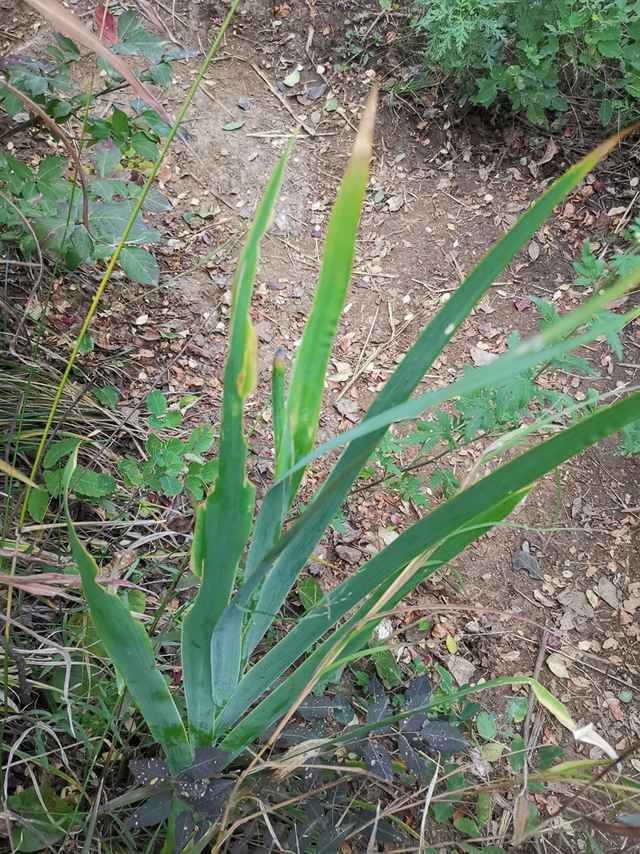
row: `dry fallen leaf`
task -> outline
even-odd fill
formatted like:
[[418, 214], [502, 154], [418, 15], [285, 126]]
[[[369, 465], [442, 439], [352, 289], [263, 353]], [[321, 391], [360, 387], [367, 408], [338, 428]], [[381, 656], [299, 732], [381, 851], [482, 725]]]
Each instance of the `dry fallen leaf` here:
[[479, 349], [473, 346], [470, 350], [471, 357], [475, 366], [483, 366], [492, 362], [499, 357], [498, 355]]
[[521, 550], [511, 550], [511, 557], [512, 565], [514, 570], [521, 569], [526, 570], [531, 578], [536, 579], [541, 579], [541, 572], [539, 563], [537, 559], [527, 551]]
[[551, 608], [556, 607], [556, 603], [544, 596], [544, 594], [537, 588], [533, 590], [533, 595], [536, 600], [546, 607]]
[[528, 254], [532, 261], [536, 261], [540, 254], [540, 249], [539, 245], [536, 241], [532, 240], [529, 244], [528, 249]]
[[546, 144], [545, 151], [541, 158], [537, 163], [537, 167], [543, 165], [551, 161], [557, 152], [557, 148], [554, 141], [551, 137]]
[[401, 209], [404, 203], [404, 199], [403, 195], [399, 194], [400, 195], [395, 195], [388, 199], [387, 203], [390, 211], [392, 212], [396, 212]]
[[625, 722], [625, 716], [620, 704], [620, 701], [616, 698], [611, 698], [605, 701], [608, 706], [609, 711], [614, 719], [618, 722]]
[[617, 590], [611, 580], [605, 577], [601, 577], [598, 582], [597, 592], [600, 598], [614, 610], [617, 611], [620, 607], [617, 594]]
[[546, 663], [553, 674], [562, 679], [568, 679], [569, 677], [567, 666], [569, 662], [563, 657], [557, 653], [552, 653], [548, 658]]

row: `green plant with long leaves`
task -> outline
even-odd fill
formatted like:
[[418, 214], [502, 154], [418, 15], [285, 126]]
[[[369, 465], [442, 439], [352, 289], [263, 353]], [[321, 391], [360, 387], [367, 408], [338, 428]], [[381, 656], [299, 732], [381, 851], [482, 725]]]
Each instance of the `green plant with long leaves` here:
[[[327, 234], [321, 276], [286, 395], [281, 357], [275, 358], [272, 391], [276, 479], [255, 516], [255, 489], [247, 477], [247, 449], [242, 410], [257, 378], [257, 336], [248, 316], [261, 239], [268, 228], [291, 146], [291, 140], [270, 178], [238, 264], [233, 288], [229, 348], [225, 371], [218, 472], [212, 490], [198, 509], [190, 564], [200, 587], [183, 621], [180, 647], [187, 715], [185, 720], [157, 664], [147, 632], [118, 598], [96, 582], [97, 566], [75, 533], [67, 504], [67, 526], [93, 622], [104, 646], [165, 756], [170, 775], [185, 774], [215, 744], [219, 752], [206, 760], [209, 774], [223, 770], [280, 718], [280, 729], [319, 679], [359, 654], [380, 618], [429, 575], [510, 514], [543, 475], [595, 443], [640, 418], [640, 394], [620, 392], [618, 400], [587, 415], [559, 433], [550, 421], [531, 425], [500, 446], [513, 448], [547, 427], [554, 435], [530, 446], [423, 517], [362, 568], [312, 604], [288, 634], [261, 656], [255, 652], [362, 468], [393, 423], [418, 417], [435, 405], [484, 388], [496, 388], [510, 378], [621, 327], [640, 314], [639, 309], [620, 315], [605, 311], [610, 302], [639, 284], [640, 271], [634, 270], [489, 365], [466, 373], [447, 387], [412, 398], [420, 381], [476, 304], [553, 209], [616, 144], [620, 135], [601, 145], [557, 180], [485, 257], [425, 329], [372, 404], [361, 424], [313, 450], [324, 387], [324, 376], [347, 291], [373, 141], [376, 94], [372, 92], [338, 193]], [[310, 507], [292, 525], [285, 525], [306, 465], [339, 445], [346, 448]], [[597, 739], [590, 728], [580, 732], [564, 707], [534, 680], [525, 679], [538, 698], [578, 738]], [[66, 490], [72, 485], [75, 462], [72, 455], [63, 474]], [[222, 818], [223, 829], [233, 801], [231, 797]], [[486, 685], [463, 689], [462, 696]]]

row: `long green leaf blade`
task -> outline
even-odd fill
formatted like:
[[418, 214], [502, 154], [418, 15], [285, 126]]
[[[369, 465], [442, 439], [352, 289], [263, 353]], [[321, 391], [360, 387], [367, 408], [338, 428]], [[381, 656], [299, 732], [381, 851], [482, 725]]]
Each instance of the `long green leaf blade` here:
[[[280, 478], [313, 447], [325, 384], [325, 375], [338, 323], [344, 304], [350, 278], [356, 236], [367, 182], [372, 149], [378, 87], [374, 87], [368, 99], [345, 172], [336, 198], [327, 232], [322, 269], [311, 312], [297, 353], [283, 420], [279, 418], [278, 407], [280, 391], [275, 381], [281, 379], [274, 368], [274, 434], [276, 438], [276, 477]], [[271, 623], [272, 602], [283, 602], [290, 588], [287, 575], [283, 580], [277, 572], [267, 577], [248, 627], [243, 650], [248, 655]], [[290, 474], [265, 525], [265, 516], [253, 534], [257, 543], [266, 538], [271, 547], [282, 526], [285, 514], [302, 478], [303, 468]], [[251, 577], [255, 566], [250, 555], [247, 567], [247, 578]]]
[[219, 445], [219, 469], [212, 491], [198, 515], [194, 537], [194, 572], [203, 579], [195, 603], [184, 619], [182, 648], [185, 692], [189, 717], [189, 733], [193, 746], [212, 744], [215, 710], [222, 705], [235, 686], [239, 676], [240, 638], [226, 637], [222, 658], [211, 648], [214, 630], [231, 597], [239, 561], [242, 555], [251, 529], [255, 489], [246, 476], [247, 447], [243, 431], [243, 405], [247, 395], [254, 389], [257, 372], [257, 336], [248, 315], [261, 240], [270, 223], [273, 207], [282, 179], [293, 138], [287, 146], [268, 183], [238, 263], [233, 289], [229, 352], [225, 369], [221, 429]]
[[[224, 716], [229, 724], [265, 691], [304, 650], [309, 648], [344, 615], [379, 586], [387, 584], [412, 560], [468, 526], [476, 523], [486, 525], [486, 515], [499, 510], [508, 512], [510, 497], [526, 489], [544, 474], [586, 448], [640, 417], [640, 393], [636, 393], [583, 419], [578, 423], [516, 458], [460, 493], [416, 523], [382, 552], [371, 559], [360, 572], [348, 579], [328, 594], [319, 607], [315, 608], [293, 628], [285, 638], [247, 673], [225, 709]], [[232, 752], [249, 743], [272, 721], [287, 708], [287, 703], [300, 692], [327, 650], [321, 645], [303, 665], [233, 729], [220, 746]]]
[[[408, 400], [455, 330], [521, 248], [555, 207], [599, 161], [610, 152], [629, 129], [605, 142], [568, 171], [550, 187], [476, 267], [424, 331], [392, 375], [365, 415], [362, 425]], [[266, 594], [261, 605], [267, 615], [276, 613], [319, 540], [347, 495], [349, 488], [389, 426], [383, 423], [379, 427], [358, 438], [351, 432], [352, 440], [320, 491], [316, 504], [317, 515], [304, 535], [299, 531], [299, 549], [281, 557], [278, 564], [279, 588], [267, 601]], [[247, 576], [256, 570], [272, 547], [279, 530], [283, 509], [289, 504], [288, 484], [276, 484], [266, 495], [257, 518], [248, 559]], [[263, 619], [250, 625], [243, 647], [243, 660], [247, 660], [266, 629], [267, 621]]]
[[65, 466], [63, 481], [65, 514], [71, 546], [81, 577], [83, 593], [90, 609], [91, 617], [102, 642], [114, 665], [121, 674], [135, 702], [146, 721], [153, 736], [165, 751], [172, 775], [176, 773], [191, 762], [193, 757], [184, 726], [164, 678], [156, 667], [153, 651], [146, 631], [115, 594], [109, 593], [95, 581], [98, 571], [96, 562], [84, 547], [75, 532], [68, 505], [68, 494], [77, 459], [77, 449]]
[[[344, 304], [350, 278], [357, 231], [367, 182], [372, 151], [378, 86], [374, 86], [366, 104], [347, 167], [338, 191], [327, 231], [321, 272], [312, 307], [297, 354], [286, 404], [285, 421], [285, 434], [290, 433], [293, 457], [286, 468], [310, 452], [315, 438], [325, 385], [325, 377], [338, 323]], [[297, 489], [302, 473], [295, 475], [290, 488], [294, 494]]]
[[[280, 347], [276, 353], [273, 364], [272, 373], [272, 397], [273, 419], [273, 432], [276, 474], [280, 467], [283, 472], [287, 469], [281, 462], [282, 456], [281, 446], [283, 433], [284, 421], [285, 416], [284, 412], [285, 408], [284, 400], [285, 396], [284, 389], [284, 380], [286, 368], [284, 357], [284, 348]], [[287, 459], [292, 458], [289, 452]]]
[[[361, 437], [386, 427], [395, 420], [418, 417], [429, 407], [455, 397], [463, 397], [484, 387], [497, 387], [513, 375], [572, 349], [625, 322], [625, 317], [608, 316], [583, 334], [568, 340], [565, 335], [608, 302], [630, 289], [640, 280], [640, 269], [629, 274], [605, 292], [594, 295], [588, 303], [551, 325], [540, 335], [526, 341], [515, 351], [504, 354], [494, 362], [455, 381], [449, 386], [408, 401], [363, 421], [360, 425], [329, 441], [298, 463], [299, 467], [322, 453], [348, 441], [350, 435], [354, 439], [342, 459]], [[337, 496], [341, 496], [347, 483], [347, 489], [369, 457], [369, 448], [361, 446], [360, 455], [349, 459], [349, 465], [343, 465], [339, 475], [330, 477], [318, 498], [293, 530], [279, 541], [278, 572], [267, 577], [245, 641], [243, 655], [246, 662], [253, 647], [281, 606], [297, 575], [326, 528], [327, 506], [333, 508]], [[274, 485], [263, 501], [263, 508], [283, 501], [284, 479]], [[273, 560], [278, 556], [271, 550], [255, 572], [265, 572], [265, 562]], [[630, 312], [626, 319], [632, 319], [635, 312]]]

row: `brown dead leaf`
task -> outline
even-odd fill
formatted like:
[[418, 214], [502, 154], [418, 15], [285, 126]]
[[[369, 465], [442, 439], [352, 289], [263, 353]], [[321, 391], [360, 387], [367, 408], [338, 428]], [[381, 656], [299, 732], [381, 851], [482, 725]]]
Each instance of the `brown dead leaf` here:
[[620, 701], [616, 698], [611, 698], [606, 701], [609, 711], [614, 719], [618, 722], [623, 723], [625, 720], [625, 715], [620, 704]]
[[556, 603], [545, 596], [540, 590], [536, 588], [533, 592], [534, 598], [544, 606], [548, 608], [552, 608], [556, 607]]
[[132, 565], [137, 556], [134, 550], [115, 551], [110, 562], [106, 565], [99, 567], [99, 576], [102, 578], [118, 578], [123, 570]]
[[553, 674], [562, 679], [569, 679], [569, 674], [568, 669], [569, 661], [557, 653], [552, 653], [547, 659], [547, 665]]
[[559, 799], [556, 795], [551, 794], [547, 797], [545, 806], [547, 811], [548, 815], [552, 816], [556, 814], [560, 810], [562, 805]]
[[528, 250], [528, 254], [532, 261], [536, 261], [540, 254], [540, 247], [538, 243], [534, 240], [529, 242]]
[[598, 582], [597, 591], [599, 597], [615, 611], [616, 611], [620, 608], [616, 588], [608, 577], [601, 576]]
[[545, 151], [542, 156], [540, 160], [537, 161], [537, 166], [541, 166], [551, 161], [555, 155], [557, 151], [557, 147], [554, 140], [550, 137], [546, 145]]
[[469, 348], [471, 357], [475, 366], [483, 366], [492, 362], [499, 357], [497, 354], [491, 353], [480, 349], [476, 347]]
[[285, 18], [291, 10], [289, 4], [285, 3], [278, 6], [274, 6], [274, 9], [273, 9], [275, 17], [281, 19]]
[[404, 198], [402, 194], [398, 194], [393, 196], [389, 198], [387, 202], [388, 206], [390, 212], [396, 212], [400, 210], [404, 204]]
[[511, 841], [513, 846], [518, 846], [526, 834], [526, 828], [530, 813], [530, 802], [526, 792], [522, 792], [517, 796], [514, 808], [513, 833]]

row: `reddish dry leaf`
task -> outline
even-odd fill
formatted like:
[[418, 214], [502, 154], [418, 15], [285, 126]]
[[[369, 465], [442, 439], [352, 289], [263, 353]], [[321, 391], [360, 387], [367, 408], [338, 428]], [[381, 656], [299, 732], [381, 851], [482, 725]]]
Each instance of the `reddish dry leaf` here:
[[94, 20], [99, 34], [102, 35], [112, 43], [115, 44], [118, 40], [116, 21], [110, 12], [105, 7], [101, 2], [96, 8], [94, 12]]
[[448, 633], [444, 626], [440, 623], [436, 623], [433, 627], [431, 633], [433, 638], [441, 639], [447, 636]]
[[625, 721], [625, 716], [620, 704], [620, 701], [616, 699], [611, 699], [607, 701], [608, 705], [609, 711], [612, 716], [616, 721], [621, 723]]
[[547, 811], [548, 815], [552, 816], [559, 812], [561, 807], [561, 803], [557, 796], [552, 794], [547, 797], [545, 806]]
[[523, 297], [514, 301], [514, 305], [519, 312], [523, 311], [528, 308], [532, 306], [532, 301], [527, 297]]

